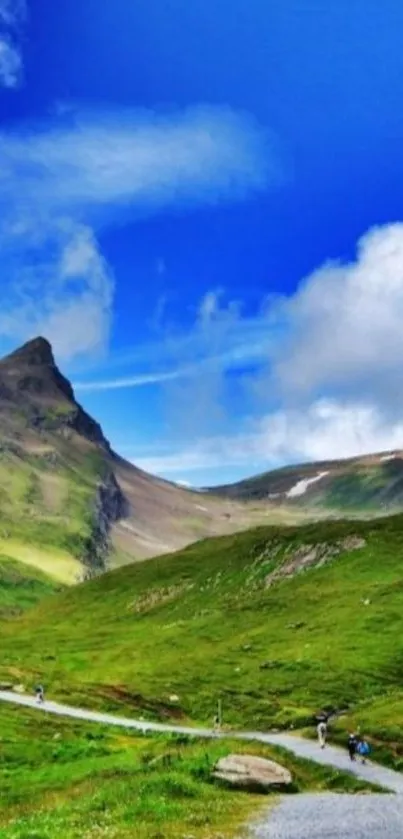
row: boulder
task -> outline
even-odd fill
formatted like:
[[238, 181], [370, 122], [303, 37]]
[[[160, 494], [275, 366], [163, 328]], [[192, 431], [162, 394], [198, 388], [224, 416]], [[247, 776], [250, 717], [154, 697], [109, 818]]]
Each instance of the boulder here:
[[253, 792], [269, 792], [270, 790], [288, 786], [292, 784], [292, 776], [290, 772], [279, 764], [273, 761], [251, 755], [242, 755], [232, 754], [219, 760], [213, 770], [213, 779], [221, 782], [233, 788], [244, 789]]

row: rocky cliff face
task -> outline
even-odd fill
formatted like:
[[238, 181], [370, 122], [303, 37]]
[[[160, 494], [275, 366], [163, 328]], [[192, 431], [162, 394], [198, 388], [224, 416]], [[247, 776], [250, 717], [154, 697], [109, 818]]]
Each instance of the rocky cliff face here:
[[97, 444], [110, 453], [110, 446], [103, 433], [101, 426], [94, 420], [77, 404], [75, 408], [64, 420], [65, 426], [72, 429], [79, 435], [84, 437], [91, 442]]
[[110, 537], [112, 525], [129, 514], [129, 506], [112, 470], [110, 468], [103, 482], [98, 485], [96, 490], [93, 508], [92, 531], [83, 559], [86, 569], [85, 578], [88, 579], [107, 570], [107, 560], [111, 547], [111, 541]]

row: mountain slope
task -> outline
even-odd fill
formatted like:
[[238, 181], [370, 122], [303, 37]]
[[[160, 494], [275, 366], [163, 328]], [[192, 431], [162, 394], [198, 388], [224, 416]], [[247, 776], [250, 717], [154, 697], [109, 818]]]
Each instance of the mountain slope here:
[[286, 467], [247, 479], [234, 484], [212, 488], [208, 491], [218, 497], [246, 501], [264, 501], [274, 507], [281, 505], [326, 513], [335, 512], [346, 514], [365, 512], [381, 514], [387, 512], [394, 512], [403, 509], [403, 451], [391, 451], [341, 460], [331, 460]]
[[40, 677], [52, 695], [76, 704], [114, 709], [123, 703], [135, 713], [210, 721], [221, 696], [225, 721], [244, 728], [307, 724], [321, 708], [345, 710], [365, 720], [367, 732], [403, 750], [403, 695], [401, 685], [403, 670], [403, 516], [368, 522], [331, 522], [295, 528], [261, 528], [236, 535], [200, 542], [176, 554], [114, 571], [48, 600], [6, 628], [2, 639], [3, 653], [0, 675], [7, 679], [10, 673], [29, 686]]
[[0, 621], [13, 618], [34, 605], [44, 598], [61, 590], [61, 586], [56, 584], [54, 580], [35, 568], [13, 560], [6, 556], [0, 554]]
[[201, 537], [244, 527], [266, 515], [266, 510], [222, 499], [206, 498], [146, 474], [114, 454], [99, 425], [76, 402], [72, 386], [56, 367], [50, 343], [39, 337], [0, 361], [0, 551], [15, 559], [37, 567], [65, 583], [72, 583], [102, 571], [111, 566], [177, 549]]

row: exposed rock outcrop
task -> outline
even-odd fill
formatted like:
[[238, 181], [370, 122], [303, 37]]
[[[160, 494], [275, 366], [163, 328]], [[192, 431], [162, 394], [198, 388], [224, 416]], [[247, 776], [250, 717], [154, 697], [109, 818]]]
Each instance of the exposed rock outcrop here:
[[233, 788], [246, 790], [252, 792], [261, 792], [266, 793], [273, 789], [287, 787], [292, 784], [292, 775], [288, 770], [276, 762], [251, 755], [242, 755], [232, 754], [219, 760], [213, 771], [213, 779]]
[[82, 560], [87, 569], [85, 579], [90, 578], [106, 570], [107, 564], [107, 559], [110, 549], [110, 532], [112, 524], [128, 514], [128, 503], [118, 483], [112, 470], [110, 470], [103, 482], [98, 485], [94, 501], [92, 534], [87, 544]]
[[320, 567], [344, 553], [357, 550], [364, 548], [366, 543], [363, 538], [355, 536], [350, 536], [333, 543], [321, 543], [314, 545], [305, 544], [300, 546], [285, 557], [285, 561], [266, 577], [265, 582], [266, 587], [269, 587], [280, 579], [294, 576], [312, 567]]
[[78, 405], [77, 404], [75, 410], [65, 418], [65, 426], [71, 428], [77, 433], [92, 442], [99, 445], [108, 452], [110, 452], [110, 446], [103, 433], [101, 426]]

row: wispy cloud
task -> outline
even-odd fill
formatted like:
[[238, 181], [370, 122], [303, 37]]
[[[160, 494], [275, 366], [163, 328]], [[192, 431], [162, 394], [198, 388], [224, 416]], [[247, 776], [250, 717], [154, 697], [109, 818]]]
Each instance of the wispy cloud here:
[[23, 65], [20, 44], [20, 35], [26, 16], [26, 5], [25, 0], [0, 0], [0, 83], [3, 87], [11, 89], [18, 87], [22, 79]]
[[[81, 390], [129, 389], [148, 384], [185, 380], [184, 387], [188, 389], [192, 379], [197, 381], [199, 387], [204, 379], [210, 380], [212, 376], [224, 377], [229, 372], [238, 370], [244, 366], [260, 365], [267, 360], [269, 349], [274, 339], [268, 318], [263, 311], [255, 318], [244, 317], [235, 304], [218, 303], [214, 314], [215, 324], [207, 323], [206, 302], [216, 298], [216, 292], [210, 292], [201, 300], [194, 320], [188, 329], [165, 332], [162, 323], [157, 323], [158, 338], [153, 342], [139, 345], [121, 355], [117, 354], [106, 362], [105, 367], [110, 369], [115, 367], [137, 371], [132, 373], [90, 381], [77, 381], [76, 387]], [[190, 393], [187, 389], [187, 402]]]
[[[0, 176], [0, 252], [6, 282], [1, 290], [0, 338], [19, 341], [39, 329], [53, 341], [57, 355], [64, 359], [107, 347], [113, 311], [113, 277], [100, 251], [100, 238], [103, 226], [116, 223], [121, 213], [133, 212], [133, 217], [190, 204], [205, 204], [241, 199], [250, 192], [263, 189], [278, 178], [278, 165], [267, 137], [253, 121], [228, 109], [205, 107], [162, 115], [149, 111], [92, 112], [83, 115], [69, 111], [55, 116], [45, 124], [20, 126], [0, 133], [0, 154], [2, 161]], [[96, 383], [96, 389], [136, 386], [139, 377], [133, 373], [120, 382]], [[169, 370], [164, 380], [175, 378], [177, 373]]]
[[253, 121], [228, 109], [212, 108], [197, 108], [162, 116], [151, 111], [99, 112], [73, 115], [44, 125], [4, 132], [0, 136], [0, 152], [2, 160], [1, 182], [3, 202], [15, 203], [16, 181], [23, 192], [25, 205], [40, 201], [41, 206], [57, 212], [75, 209], [88, 212], [103, 208], [115, 215], [119, 207], [129, 206], [140, 212], [155, 211], [173, 204], [199, 203], [203, 204], [242, 198], [251, 191], [262, 189], [279, 178], [279, 164], [268, 139]]
[[83, 353], [94, 353], [102, 349], [109, 336], [114, 283], [113, 276], [102, 255], [92, 230], [88, 227], [65, 219], [46, 226], [39, 231], [36, 225], [16, 227], [12, 237], [10, 230], [6, 245], [3, 241], [3, 260], [7, 266], [7, 279], [0, 291], [0, 336], [15, 342], [22, 341], [40, 334], [45, 335], [54, 345], [58, 358], [68, 360]]
[[[137, 388], [169, 381], [176, 379], [182, 375], [182, 371], [173, 371], [171, 372], [159, 372], [147, 374], [143, 374], [106, 380], [82, 381], [75, 382], [74, 386], [76, 391], [87, 392], [97, 392], [113, 390]], [[187, 375], [184, 370], [183, 375]]]

